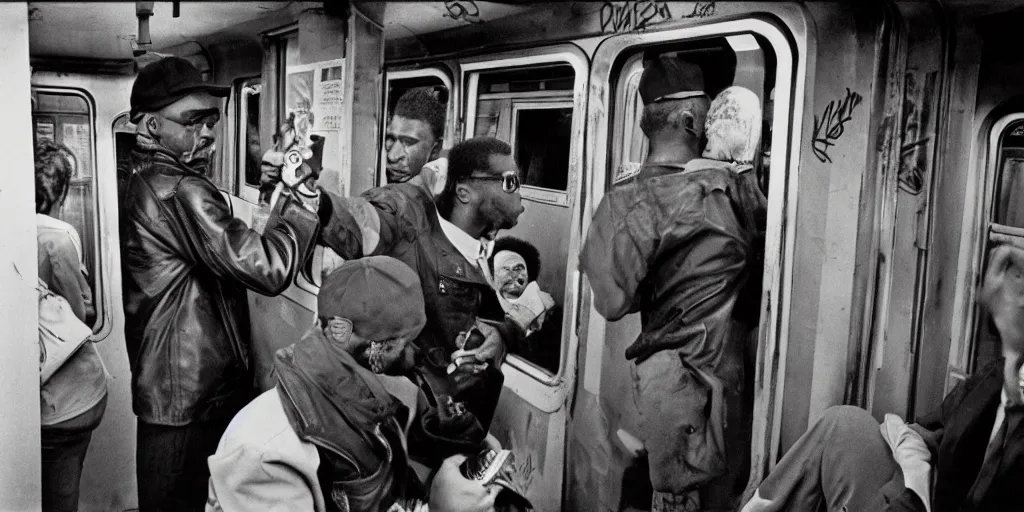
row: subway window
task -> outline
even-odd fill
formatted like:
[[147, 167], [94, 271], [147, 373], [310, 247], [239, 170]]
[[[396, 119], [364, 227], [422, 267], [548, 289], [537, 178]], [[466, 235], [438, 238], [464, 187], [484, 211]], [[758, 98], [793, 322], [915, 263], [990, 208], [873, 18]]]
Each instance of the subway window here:
[[237, 130], [237, 167], [241, 173], [239, 181], [248, 187], [258, 188], [260, 181], [260, 165], [262, 158], [260, 135], [260, 100], [262, 89], [261, 79], [257, 77], [239, 80], [236, 84], [237, 110], [236, 126]]
[[[530, 286], [535, 282], [540, 293], [533, 300], [545, 311], [530, 328], [521, 346], [511, 348], [511, 352], [545, 374], [554, 376], [558, 371], [564, 344], [563, 327], [564, 313], [572, 308], [566, 302], [567, 268], [572, 212], [569, 191], [575, 170], [570, 169], [570, 152], [573, 146], [573, 126], [585, 114], [574, 107], [576, 76], [574, 68], [567, 63], [547, 63], [534, 66], [478, 72], [476, 80], [475, 113], [471, 136], [489, 136], [508, 142], [520, 170], [521, 192], [526, 209], [515, 228], [498, 235], [492, 264], [496, 286], [505, 298], [522, 300], [527, 293], [534, 293]], [[536, 250], [504, 242], [507, 237], [518, 238]]]
[[[1007, 125], [1000, 136], [996, 160], [996, 183], [989, 234], [983, 250], [986, 259], [985, 266], [978, 275], [984, 275], [989, 250], [993, 247], [992, 234], [999, 234], [1024, 246], [1024, 119]], [[972, 364], [975, 370], [1000, 357], [1000, 343], [998, 335], [990, 316], [986, 312], [978, 323], [974, 336]]]
[[94, 115], [90, 101], [81, 93], [70, 91], [37, 90], [33, 92], [33, 127], [34, 141], [49, 140], [69, 148], [73, 169], [73, 173], [64, 205], [59, 211], [58, 218], [74, 227], [80, 238], [84, 269], [93, 299], [94, 315], [89, 320], [95, 333], [101, 328], [104, 315], [101, 285], [98, 203], [96, 188]]
[[[428, 110], [416, 104], [423, 101], [435, 101], [443, 108], [444, 118], [439, 120], [441, 136], [439, 148], [444, 148], [450, 145], [451, 134], [447, 130], [449, 110], [450, 80], [441, 71], [434, 68], [429, 68], [424, 70], [391, 72], [387, 81], [385, 123], [383, 127], [379, 173], [379, 185], [389, 183], [388, 168], [392, 167], [392, 176], [389, 181], [399, 180], [403, 177], [395, 175], [396, 168], [400, 174], [407, 165], [406, 160], [415, 156], [416, 146], [425, 142], [419, 139], [425, 137], [435, 137], [432, 127], [423, 119], [409, 119], [408, 116], [428, 117]], [[419, 130], [428, 132], [420, 134]]]
[[614, 120], [611, 131], [614, 142], [611, 148], [610, 171], [612, 185], [629, 180], [638, 173], [648, 152], [648, 142], [640, 126], [644, 106], [639, 94], [639, 83], [645, 64], [661, 56], [671, 56], [699, 65], [704, 75], [705, 91], [711, 100], [721, 91], [732, 85], [742, 86], [754, 92], [762, 100], [762, 128], [760, 150], [755, 157], [755, 169], [762, 192], [767, 193], [767, 178], [769, 174], [773, 99], [775, 78], [774, 57], [769, 45], [756, 34], [737, 34], [648, 48], [630, 55], [624, 59], [616, 87]]

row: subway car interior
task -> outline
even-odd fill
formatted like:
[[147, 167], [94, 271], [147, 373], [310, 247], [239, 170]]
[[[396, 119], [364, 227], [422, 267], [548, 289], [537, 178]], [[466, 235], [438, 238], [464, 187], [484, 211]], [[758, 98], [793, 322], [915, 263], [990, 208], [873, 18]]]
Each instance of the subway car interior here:
[[[34, 209], [33, 147], [45, 139], [70, 150], [73, 170], [59, 219], [78, 232], [85, 279], [94, 306], [86, 321], [107, 377], [106, 411], [92, 435], [81, 474], [79, 511], [139, 511], [133, 381], [126, 326], [121, 204], [133, 172], [132, 153], [140, 128], [131, 113], [133, 83], [142, 68], [175, 56], [194, 65], [205, 83], [222, 86], [214, 156], [206, 173], [234, 217], [251, 227], [261, 213], [262, 155], [277, 142], [279, 127], [300, 111], [313, 113], [312, 133], [325, 139], [318, 187], [341, 198], [353, 198], [388, 183], [389, 125], [404, 94], [424, 90], [445, 109], [440, 156], [468, 138], [491, 137], [508, 143], [519, 171], [518, 188], [525, 210], [515, 226], [498, 234], [527, 240], [539, 252], [540, 271], [531, 277], [554, 303], [540, 342], [511, 349], [500, 368], [504, 380], [488, 435], [515, 458], [508, 476], [538, 512], [651, 510], [652, 492], [636, 394], [638, 376], [624, 352], [641, 334], [646, 317], [635, 311], [612, 321], [604, 317], [580, 258], [603, 197], [640, 180], [651, 146], [644, 130], [643, 74], [652, 62], [674, 58], [700, 67], [709, 100], [735, 85], [755, 94], [762, 114], [751, 173], [765, 200], [762, 257], [750, 272], [752, 299], [743, 321], [752, 326], [743, 357], [748, 430], [737, 443], [745, 448], [743, 482], [732, 493], [743, 504], [808, 428], [834, 405], [855, 405], [882, 422], [888, 412], [912, 422], [939, 406], [949, 390], [1001, 356], [1001, 340], [978, 295], [992, 246], [1024, 237], [1024, 54], [1015, 51], [1024, 2], [1015, 0], [730, 1], [667, 2], [634, 0], [591, 2], [346, 0], [318, 2], [4, 2], [0, 12], [0, 92], [7, 116], [3, 146], [9, 174], [0, 191], [0, 231], [9, 261], [0, 275], [0, 313], [8, 341], [0, 356], [3, 414], [0, 420], [0, 510], [41, 510], [38, 324]], [[317, 296], [326, 273], [341, 257], [318, 244], [305, 266], [277, 296], [247, 291], [248, 353], [257, 392], [275, 387], [275, 354], [299, 340], [317, 318]]]

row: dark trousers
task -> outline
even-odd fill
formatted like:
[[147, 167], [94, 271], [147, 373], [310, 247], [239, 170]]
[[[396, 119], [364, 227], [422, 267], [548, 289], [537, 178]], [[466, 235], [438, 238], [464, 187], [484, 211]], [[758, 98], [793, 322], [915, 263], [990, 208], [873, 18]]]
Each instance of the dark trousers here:
[[771, 506], [756, 509], [762, 511], [825, 511], [872, 512], [884, 509], [884, 499], [880, 491], [900, 469], [893, 458], [889, 446], [881, 435], [878, 422], [865, 410], [850, 406], [837, 406], [827, 410], [821, 419], [797, 441], [759, 487], [759, 496], [773, 502]]
[[78, 511], [80, 483], [83, 465], [93, 430], [100, 424], [106, 405], [106, 396], [100, 402], [85, 412], [73, 418], [53, 425], [43, 426], [41, 430], [41, 466], [42, 508], [43, 512], [74, 512]]
[[207, 500], [209, 473], [207, 458], [215, 452], [221, 437], [231, 418], [210, 422], [199, 422], [181, 426], [171, 426], [151, 424], [139, 421], [137, 436], [137, 474], [140, 512], [176, 512], [203, 511]]

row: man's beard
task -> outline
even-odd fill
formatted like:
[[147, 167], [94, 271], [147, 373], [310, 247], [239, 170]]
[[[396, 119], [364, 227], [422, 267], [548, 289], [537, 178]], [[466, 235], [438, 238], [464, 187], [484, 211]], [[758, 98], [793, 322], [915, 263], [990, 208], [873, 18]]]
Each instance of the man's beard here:
[[510, 229], [518, 223], [519, 214], [507, 211], [498, 200], [492, 198], [488, 198], [480, 204], [478, 214], [484, 221], [487, 227], [486, 232], [495, 232], [502, 229]]
[[212, 164], [214, 155], [216, 154], [216, 146], [215, 142], [203, 143], [203, 139], [197, 137], [193, 142], [193, 146], [190, 150], [183, 153], [179, 158], [185, 164], [194, 169], [206, 172]]

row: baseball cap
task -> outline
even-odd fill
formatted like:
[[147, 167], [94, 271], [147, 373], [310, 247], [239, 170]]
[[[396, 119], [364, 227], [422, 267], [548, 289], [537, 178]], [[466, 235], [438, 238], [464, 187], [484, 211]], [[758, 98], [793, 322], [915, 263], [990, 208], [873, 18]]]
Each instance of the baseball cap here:
[[323, 318], [341, 317], [352, 321], [354, 333], [368, 340], [379, 341], [405, 335], [416, 337], [426, 323], [424, 299], [419, 278], [411, 268], [397, 259], [385, 256], [373, 256], [347, 261], [325, 277], [318, 293], [317, 314]]
[[130, 98], [130, 120], [137, 123], [142, 114], [159, 110], [194, 92], [204, 91], [216, 97], [226, 97], [230, 92], [230, 86], [217, 85], [204, 82], [200, 71], [186, 59], [172, 56], [164, 58], [146, 66], [140, 70], [133, 85]]
[[703, 71], [698, 65], [684, 61], [674, 56], [662, 55], [646, 63], [638, 88], [642, 100], [645, 105], [665, 100], [676, 99], [683, 99], [705, 95]]

